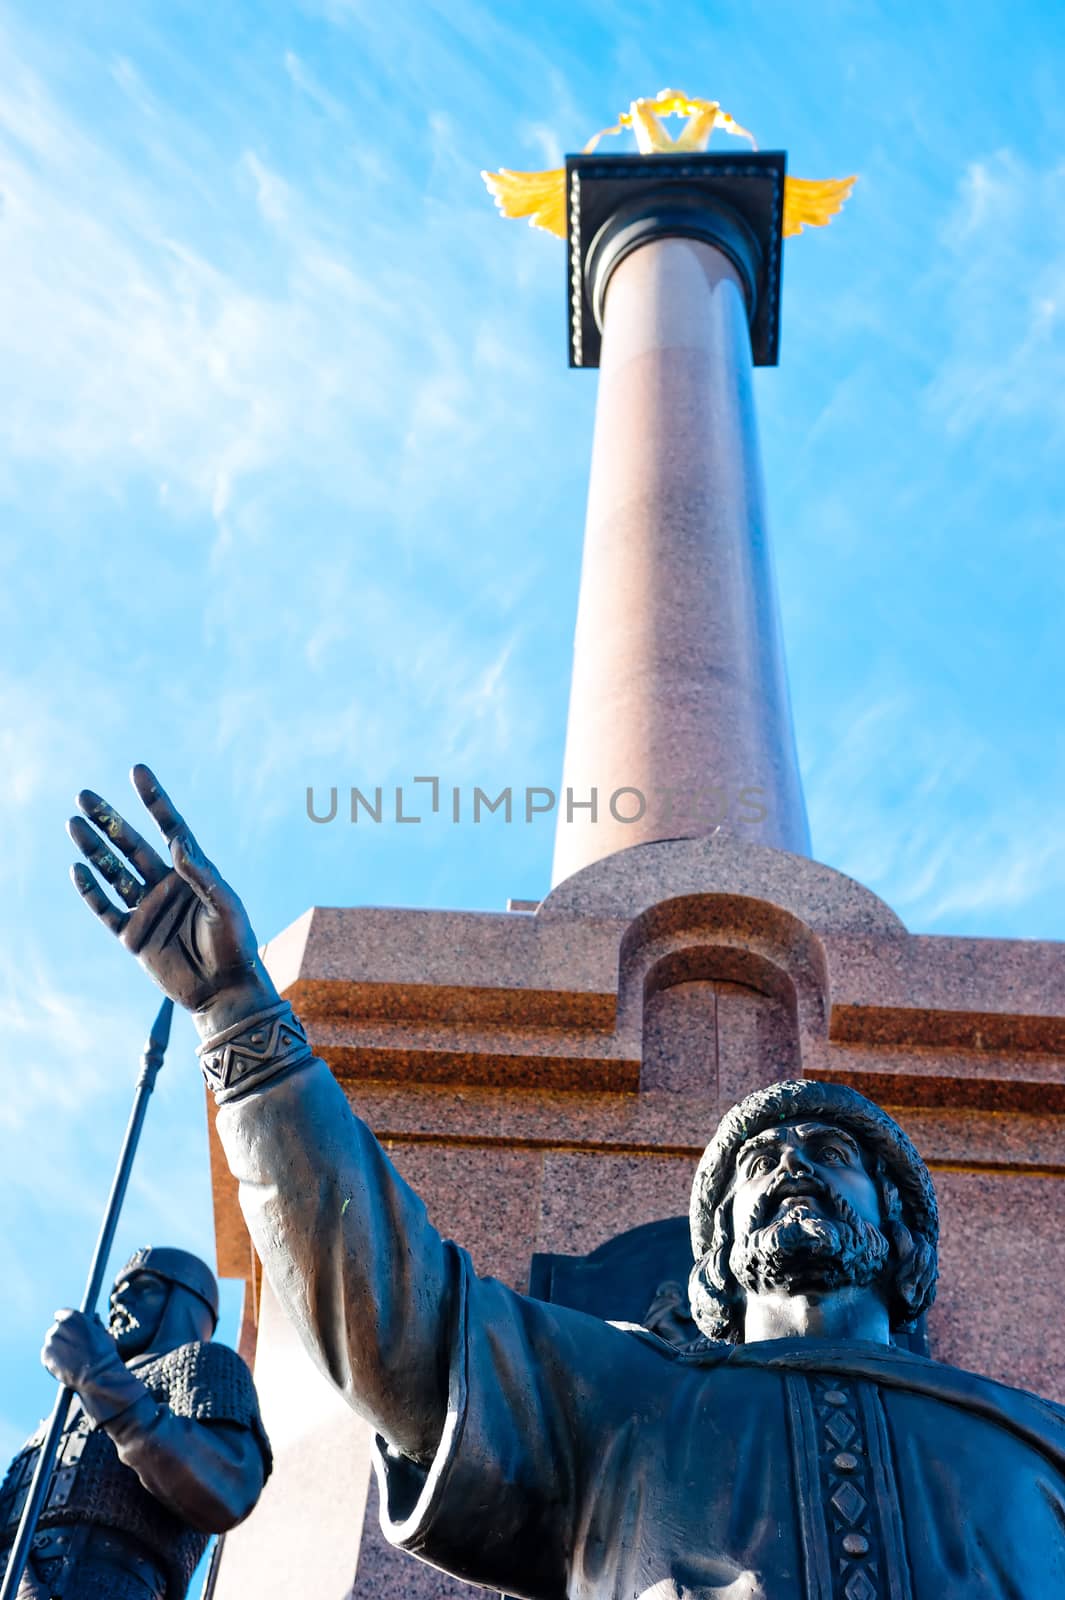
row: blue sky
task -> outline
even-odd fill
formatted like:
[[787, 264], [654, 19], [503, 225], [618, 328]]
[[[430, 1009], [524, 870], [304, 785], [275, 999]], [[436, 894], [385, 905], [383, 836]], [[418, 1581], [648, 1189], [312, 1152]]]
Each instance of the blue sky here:
[[[714, 97], [805, 177], [861, 175], [842, 218], [786, 246], [781, 366], [755, 375], [800, 758], [817, 856], [869, 884], [917, 931], [1063, 938], [1065, 752], [1058, 730], [1062, 660], [1061, 451], [1065, 438], [1065, 38], [1051, 5], [810, 3], [548, 0], [538, 6], [333, 0], [0, 7], [0, 562], [1, 811], [0, 1006], [7, 1048], [0, 1121], [6, 1218], [0, 1257], [7, 1297], [0, 1337], [0, 1452], [10, 1453], [51, 1399], [35, 1353], [54, 1306], [77, 1300], [156, 992], [76, 901], [63, 823], [82, 784], [126, 802], [128, 765], [149, 760], [241, 892], [264, 939], [316, 902], [496, 908], [547, 889], [552, 824], [312, 825], [305, 815], [306, 786], [390, 785], [426, 772], [458, 785], [553, 784], [560, 773], [595, 377], [566, 369], [562, 245], [495, 215], [477, 171], [553, 164], [638, 96], [668, 85]], [[190, 1027], [178, 1023], [118, 1247], [154, 1240], [212, 1249], [205, 1133]]]

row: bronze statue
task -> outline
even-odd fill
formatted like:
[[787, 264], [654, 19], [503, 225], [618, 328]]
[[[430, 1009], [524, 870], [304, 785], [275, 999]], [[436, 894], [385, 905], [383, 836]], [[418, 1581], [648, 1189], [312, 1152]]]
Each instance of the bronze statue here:
[[474, 1274], [465, 1252], [440, 1237], [272, 987], [245, 913], [147, 768], [134, 768], [134, 784], [170, 845], [172, 868], [99, 797], [83, 792], [72, 836], [124, 904], [118, 909], [83, 864], [73, 869], [79, 892], [170, 995], [195, 1013], [203, 1069], [221, 1107], [217, 1123], [252, 1234], [274, 1287], [317, 1363], [377, 1432], [383, 1519], [392, 1542], [461, 1578], [532, 1600], [1043, 1600], [1065, 1593], [1065, 1409], [1027, 1393], [897, 1348], [891, 1336], [917, 1319], [935, 1294], [937, 1235], [936, 1199], [925, 1165], [905, 1134], [887, 1115], [849, 1088], [810, 1081], [778, 1083], [749, 1097], [724, 1117], [701, 1162], [692, 1193], [692, 1310], [703, 1336], [686, 1347], [530, 1298]]
[[[217, 1284], [208, 1266], [186, 1251], [165, 1247], [138, 1250], [118, 1275], [111, 1294], [109, 1325], [75, 1310], [60, 1310], [45, 1339], [41, 1360], [53, 1375], [77, 1394], [62, 1440], [18, 1600], [181, 1600], [211, 1535], [241, 1522], [257, 1502], [272, 1462], [250, 1372], [235, 1351], [210, 1342], [218, 1317]], [[44, 1433], [37, 1434], [14, 1459], [0, 1490], [0, 1574], [4, 1569]]]

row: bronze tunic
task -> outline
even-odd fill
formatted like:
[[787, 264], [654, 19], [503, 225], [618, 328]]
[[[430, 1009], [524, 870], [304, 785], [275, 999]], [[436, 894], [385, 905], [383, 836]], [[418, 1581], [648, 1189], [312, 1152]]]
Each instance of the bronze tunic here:
[[[1031, 1395], [883, 1345], [792, 1340], [681, 1353], [656, 1338], [523, 1296], [474, 1274], [465, 1253], [443, 1240], [322, 1062], [220, 1107], [218, 1125], [253, 1238], [279, 1295], [318, 1364], [378, 1432], [384, 1528], [392, 1541], [458, 1577], [530, 1600], [1052, 1600], [1065, 1595], [1065, 1410]], [[415, 1438], [428, 1417], [437, 1429], [433, 1448], [417, 1461], [389, 1450], [384, 1441]]]

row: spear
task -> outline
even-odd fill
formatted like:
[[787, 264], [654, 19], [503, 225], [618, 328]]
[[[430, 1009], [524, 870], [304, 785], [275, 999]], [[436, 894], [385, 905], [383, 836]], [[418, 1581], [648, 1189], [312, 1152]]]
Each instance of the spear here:
[[[161, 1005], [145, 1045], [136, 1082], [134, 1098], [80, 1308], [88, 1317], [95, 1313], [148, 1104], [169, 1040], [173, 1003], [168, 997]], [[0, 1600], [15, 1600], [51, 1479], [55, 1458], [75, 1391], [64, 1387], [58, 1394], [40, 1450], [0, 1592]]]

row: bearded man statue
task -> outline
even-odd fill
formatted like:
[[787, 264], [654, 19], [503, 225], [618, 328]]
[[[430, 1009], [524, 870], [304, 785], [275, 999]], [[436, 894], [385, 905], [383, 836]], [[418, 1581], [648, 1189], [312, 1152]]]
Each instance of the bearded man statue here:
[[[245, 1518], [256, 1504], [272, 1463], [250, 1371], [235, 1351], [210, 1341], [218, 1319], [218, 1288], [212, 1272], [198, 1257], [177, 1248], [139, 1249], [120, 1272], [111, 1291], [109, 1326], [76, 1310], [60, 1309], [45, 1338], [41, 1359], [54, 1377], [77, 1394], [62, 1438], [18, 1600], [184, 1600], [191, 1577], [213, 1533], [224, 1532]], [[13, 1460], [0, 1490], [0, 1574], [14, 1538], [45, 1431], [43, 1425]]]
[[[866, 1303], [872, 1314], [863, 1333], [908, 1333], [933, 1301], [937, 1276], [938, 1211], [930, 1175], [909, 1139], [892, 1119], [856, 1092], [841, 1086], [802, 1081], [780, 1083], [755, 1092], [726, 1114], [699, 1164], [692, 1190], [690, 1216], [695, 1265], [688, 1288], [694, 1317], [706, 1337], [736, 1343], [827, 1330], [825, 1320], [839, 1321], [842, 1307]], [[826, 1319], [828, 1301], [836, 1308]]]
[[1032, 1395], [901, 1349], [894, 1342], [931, 1304], [936, 1282], [937, 1210], [930, 1174], [903, 1129], [869, 1101], [843, 1085], [787, 1081], [756, 1092], [725, 1115], [699, 1165], [692, 1193], [692, 1308], [702, 1337], [679, 1349], [642, 1328], [612, 1325], [477, 1276], [465, 1251], [441, 1238], [272, 985], [241, 901], [203, 853], [151, 772], [138, 766], [133, 781], [169, 845], [170, 865], [104, 801], [85, 791], [70, 832], [121, 904], [79, 863], [74, 880], [86, 903], [198, 1024], [202, 1068], [219, 1104], [217, 1126], [253, 1239], [275, 1291], [321, 1369], [375, 1430], [384, 1527], [392, 1542], [462, 1579], [529, 1600], [1043, 1600], [1065, 1595], [1065, 1410]]

